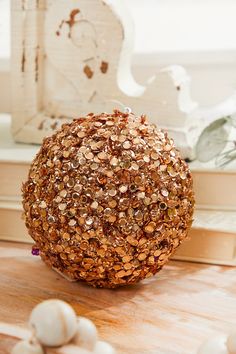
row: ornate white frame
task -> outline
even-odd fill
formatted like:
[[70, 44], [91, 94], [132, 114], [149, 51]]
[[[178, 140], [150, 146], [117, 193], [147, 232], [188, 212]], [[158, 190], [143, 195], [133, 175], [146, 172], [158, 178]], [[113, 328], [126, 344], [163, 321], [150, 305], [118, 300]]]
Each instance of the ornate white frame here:
[[[12, 0], [12, 130], [13, 136], [16, 141], [28, 143], [41, 143], [43, 137], [49, 134], [66, 120], [92, 112], [108, 111], [128, 105], [137, 114], [147, 114], [152, 121], [170, 132], [183, 156], [191, 159], [195, 157], [194, 149], [200, 133], [210, 122], [236, 110], [236, 95], [216, 106], [203, 109], [190, 98], [190, 79], [183, 67], [171, 66], [160, 71], [149, 80], [145, 86], [139, 85], [134, 79], [131, 72], [131, 59], [133, 48], [133, 26], [122, 0], [74, 0]], [[93, 59], [92, 70], [94, 75], [91, 79], [86, 78], [85, 66], [81, 68], [82, 62], [91, 59], [88, 42], [96, 41], [96, 51], [91, 54], [100, 58], [100, 62]], [[62, 53], [63, 59], [55, 62]], [[92, 75], [89, 67], [86, 76]], [[83, 36], [86, 31], [88, 36], [83, 41]], [[61, 36], [54, 35], [59, 31]]]
[[[132, 24], [122, 3], [115, 0], [79, 0], [75, 1], [51, 0], [12, 0], [12, 133], [16, 141], [28, 143], [40, 143], [42, 139], [66, 120], [91, 112], [109, 111], [113, 108], [128, 106], [137, 114], [147, 114], [153, 122], [170, 131], [185, 158], [193, 155], [193, 148], [200, 125], [198, 120], [190, 118], [191, 113], [196, 111], [197, 104], [191, 100], [189, 92], [189, 77], [182, 67], [173, 66], [162, 70], [148, 81], [147, 86], [142, 86], [136, 83], [131, 73], [131, 59], [133, 44], [132, 35], [133, 29]], [[92, 62], [92, 69], [86, 62]]]

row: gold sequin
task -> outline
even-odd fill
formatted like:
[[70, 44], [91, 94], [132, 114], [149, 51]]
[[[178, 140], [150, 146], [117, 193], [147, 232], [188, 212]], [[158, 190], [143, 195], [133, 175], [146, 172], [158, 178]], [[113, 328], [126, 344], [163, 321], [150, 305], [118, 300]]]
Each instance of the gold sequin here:
[[127, 192], [128, 188], [127, 186], [123, 185], [119, 187], [120, 192], [123, 193]]
[[144, 229], [146, 233], [153, 233], [155, 230], [155, 226], [157, 225], [153, 222], [151, 222], [147, 225], [146, 225]]
[[144, 253], [140, 253], [138, 256], [138, 260], [141, 261], [145, 260], [147, 257], [148, 256]]
[[108, 204], [110, 208], [115, 208], [117, 206], [117, 202], [114, 198], [113, 200], [109, 200]]
[[110, 161], [110, 164], [113, 166], [117, 166], [118, 164], [118, 159], [116, 157], [112, 157]]
[[91, 152], [86, 152], [85, 154], [85, 158], [88, 160], [92, 160], [94, 158], [94, 154]]
[[99, 204], [97, 203], [99, 202], [95, 201], [91, 204], [91, 208], [93, 209], [97, 209]]
[[64, 211], [66, 209], [67, 205], [66, 203], [62, 203], [58, 205], [59, 210]]
[[125, 141], [123, 144], [124, 149], [130, 149], [131, 147], [131, 143], [129, 141]]
[[108, 157], [106, 153], [104, 152], [99, 152], [101, 153], [97, 153], [99, 154], [97, 155], [100, 160], [106, 160]]
[[42, 208], [46, 208], [47, 206], [46, 202], [45, 201], [41, 201], [39, 205], [41, 209]]
[[64, 188], [62, 191], [60, 191], [59, 195], [64, 198], [67, 196], [67, 192]]

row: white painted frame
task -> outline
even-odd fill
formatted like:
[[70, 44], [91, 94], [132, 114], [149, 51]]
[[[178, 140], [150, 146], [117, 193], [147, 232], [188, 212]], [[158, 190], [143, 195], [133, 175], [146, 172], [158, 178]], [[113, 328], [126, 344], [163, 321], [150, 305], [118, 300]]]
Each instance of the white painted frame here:
[[[34, 0], [12, 0], [12, 31], [13, 43], [12, 47], [13, 59], [12, 64], [13, 88], [12, 132], [16, 141], [30, 143], [40, 143], [45, 135], [49, 134], [65, 121], [90, 112], [108, 111], [115, 107], [130, 106], [136, 114], [147, 114], [152, 122], [169, 131], [182, 153], [182, 157], [195, 158], [194, 148], [200, 133], [209, 123], [228, 111], [228, 102], [204, 109], [190, 98], [190, 78], [183, 67], [172, 66], [162, 69], [150, 78], [145, 86], [139, 85], [134, 79], [131, 73], [131, 59], [133, 44], [133, 29], [126, 10], [121, 1], [109, 0], [91, 0], [87, 2], [83, 0], [72, 1]], [[85, 33], [96, 32], [96, 57], [104, 58], [105, 64], [109, 63], [109, 69], [105, 75], [95, 72], [99, 70], [97, 60], [94, 60], [94, 67], [86, 76], [95, 73], [96, 79], [87, 80], [80, 67], [74, 63], [82, 58], [89, 58], [87, 41], [95, 40], [92, 35], [87, 37], [78, 51], [76, 40], [79, 32], [73, 37], [73, 28], [82, 23], [90, 24]], [[78, 17], [71, 26], [70, 16], [76, 8], [82, 6], [83, 10], [78, 12]], [[146, 64], [159, 59], [154, 56], [148, 59], [144, 55]], [[71, 44], [63, 32], [66, 25]], [[188, 54], [187, 60], [192, 63], [194, 58]], [[55, 33], [62, 34], [60, 41], [56, 38]], [[91, 18], [91, 7], [97, 16]], [[236, 102], [236, 95], [230, 99]], [[45, 97], [45, 90], [50, 97]], [[70, 70], [75, 64], [75, 70]], [[108, 43], [104, 46], [104, 39]], [[97, 36], [102, 31], [102, 36]], [[50, 84], [54, 81], [54, 86]]]
[[[64, 121], [91, 111], [95, 112], [108, 111], [115, 107], [130, 106], [136, 114], [147, 114], [152, 122], [157, 123], [171, 132], [184, 156], [191, 155], [195, 135], [199, 125], [198, 121], [189, 119], [189, 113], [195, 110], [197, 104], [191, 100], [189, 92], [189, 77], [182, 67], [170, 67], [162, 70], [151, 78], [145, 86], [139, 85], [134, 79], [131, 73], [132, 37], [133, 30], [131, 22], [127, 17], [127, 12], [122, 3], [115, 0], [95, 0], [59, 1], [31, 0], [12, 0], [12, 32], [13, 42], [12, 49], [13, 101], [12, 115], [13, 121], [12, 132], [16, 141], [31, 143], [40, 143], [44, 137]], [[73, 36], [72, 27], [67, 31], [74, 46], [65, 39], [64, 24], [70, 25], [71, 14], [79, 8], [78, 15], [82, 14], [73, 24], [84, 21], [89, 23], [88, 31], [94, 26], [97, 36], [96, 57], [105, 58], [104, 62], [109, 64], [109, 69], [105, 76], [99, 72], [96, 79], [92, 85], [92, 80], [84, 80], [84, 75], [73, 59], [79, 60], [88, 54], [88, 41], [94, 40], [93, 33], [82, 45], [80, 52], [75, 50], [75, 42], [77, 38]], [[57, 90], [69, 83], [76, 89], [77, 97], [68, 86], [64, 89], [64, 97], [58, 99], [56, 104], [53, 95], [59, 96]], [[43, 95], [46, 89], [53, 97], [51, 101]], [[60, 75], [67, 79], [61, 86]], [[50, 86], [52, 80], [58, 82], [57, 86]], [[88, 17], [93, 16], [88, 21], [87, 17], [82, 16], [87, 12]], [[62, 34], [61, 44], [55, 33], [58, 37]], [[77, 70], [70, 71], [73, 64]], [[82, 88], [76, 86], [82, 81]], [[97, 58], [94, 65], [97, 70]], [[45, 31], [43, 36], [42, 25]], [[57, 72], [53, 73], [56, 66]]]
[[10, 73], [10, 63], [8, 59], [6, 59], [0, 58], [0, 107], [0, 112], [10, 112], [11, 108], [11, 97], [10, 99], [11, 93], [11, 89], [10, 80], [11, 82]]
[[[188, 68], [190, 74], [197, 70], [201, 76], [205, 76], [205, 80], [210, 83], [211, 78], [209, 76], [207, 70], [209, 66], [213, 70], [212, 74], [216, 77], [221, 69], [222, 75], [226, 72], [233, 78], [236, 71], [236, 51], [231, 51], [221, 50], [223, 51], [207, 52], [203, 51], [193, 52], [195, 53], [190, 52], [152, 53], [144, 54], [138, 53], [133, 54], [132, 67], [135, 76], [142, 82], [149, 72], [156, 72], [158, 68], [167, 66], [173, 63], [180, 63]], [[0, 84], [2, 88], [0, 96], [0, 112], [11, 112], [11, 77], [10, 58], [4, 58], [0, 57]], [[221, 97], [222, 100], [225, 96], [225, 90], [219, 85], [217, 92], [217, 97]], [[200, 89], [205, 96], [206, 91], [205, 86], [201, 89], [198, 85], [195, 90], [198, 97]], [[206, 96], [205, 100], [207, 105], [209, 100], [212, 101], [212, 98], [210, 99]], [[233, 86], [232, 91], [233, 93]]]
[[[225, 86], [228, 85], [228, 88], [221, 84], [222, 80], [218, 79], [217, 95], [216, 102], [221, 100], [228, 95], [230, 81], [226, 78], [230, 76], [229, 69], [231, 72], [232, 82], [235, 75], [235, 71], [232, 64], [236, 64], [236, 52], [234, 49], [230, 50], [223, 49], [224, 43], [221, 38], [218, 44], [222, 49], [207, 52], [202, 49], [194, 52], [189, 50], [179, 52], [175, 50], [171, 52], [167, 51], [159, 51], [159, 45], [155, 42], [150, 53], [138, 45], [132, 62], [133, 72], [141, 83], [146, 76], [145, 72], [156, 71], [157, 68], [176, 63], [186, 66], [190, 74], [194, 76], [195, 71], [205, 78], [205, 81], [210, 81], [208, 85], [201, 88], [198, 83], [194, 82], [193, 95], [195, 92], [198, 100], [199, 92], [202, 92], [199, 98], [204, 97], [204, 102], [208, 103], [208, 97], [210, 102], [214, 102], [214, 95], [208, 95], [208, 88], [211, 84], [210, 82], [213, 75], [216, 79], [212, 83], [212, 88], [217, 81], [219, 71], [221, 71], [221, 78], [226, 76]], [[2, 58], [1, 53], [6, 52], [5, 48], [1, 48], [0, 53], [0, 82], [1, 86], [0, 105], [0, 112], [10, 112], [10, 58]], [[139, 25], [139, 15], [137, 15], [137, 7], [145, 11], [146, 2], [143, 0], [130, 0], [128, 4], [133, 14], [134, 19], [136, 23], [136, 28], [139, 33]], [[153, 0], [147, 5], [152, 8], [152, 12], [158, 11], [159, 6], [163, 6], [162, 1], [159, 5]], [[209, 17], [211, 0], [207, 0], [204, 8]], [[235, 5], [233, 0], [228, 0], [226, 5], [229, 11], [230, 6], [233, 10]], [[209, 67], [212, 69], [212, 76], [209, 77], [207, 69]], [[184, 1], [180, 0], [180, 8], [184, 6]], [[3, 19], [1, 12], [0, 19], [0, 27]], [[185, 16], [182, 10], [179, 15]], [[2, 0], [3, 4], [6, 2], [11, 0]], [[0, 36], [5, 34], [3, 26], [3, 33], [1, 32]], [[191, 26], [190, 33], [193, 32]], [[225, 33], [227, 36], [228, 29]], [[171, 6], [168, 2], [167, 6]], [[6, 36], [10, 35], [6, 32]], [[173, 3], [174, 7], [177, 4]], [[161, 8], [163, 14], [163, 9]]]

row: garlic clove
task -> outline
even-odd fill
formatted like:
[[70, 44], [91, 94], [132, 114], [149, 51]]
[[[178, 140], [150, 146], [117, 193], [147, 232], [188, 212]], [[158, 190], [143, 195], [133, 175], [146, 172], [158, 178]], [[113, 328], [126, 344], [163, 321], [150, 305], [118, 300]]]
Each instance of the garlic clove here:
[[227, 339], [227, 346], [229, 354], [236, 354], [236, 332], [235, 332], [231, 334], [230, 334], [228, 338]]
[[93, 350], [95, 345], [97, 341], [98, 336], [96, 327], [93, 322], [86, 318], [82, 317], [78, 317], [77, 322], [77, 331], [73, 339], [73, 343], [81, 347], [91, 351]]
[[228, 354], [228, 352], [226, 348], [226, 336], [217, 336], [219, 337], [212, 338], [203, 343], [198, 352], [198, 354]]
[[44, 354], [44, 351], [40, 344], [37, 341], [33, 340], [25, 340], [17, 343], [11, 352], [11, 354]]
[[83, 348], [77, 347], [79, 346], [69, 344], [64, 346], [59, 349], [57, 349], [57, 353], [60, 354], [91, 354], [91, 351], [89, 351]]
[[96, 354], [114, 354], [116, 353], [114, 348], [109, 344], [107, 342], [101, 341], [97, 341], [97, 344], [96, 342], [95, 347], [93, 353]]
[[32, 311], [30, 316], [29, 323], [35, 332], [35, 335], [42, 345], [50, 347], [63, 345], [69, 342], [76, 333], [77, 325], [77, 318], [75, 313], [71, 306], [61, 300], [57, 300], [51, 299], [52, 300], [47, 300], [37, 305]]

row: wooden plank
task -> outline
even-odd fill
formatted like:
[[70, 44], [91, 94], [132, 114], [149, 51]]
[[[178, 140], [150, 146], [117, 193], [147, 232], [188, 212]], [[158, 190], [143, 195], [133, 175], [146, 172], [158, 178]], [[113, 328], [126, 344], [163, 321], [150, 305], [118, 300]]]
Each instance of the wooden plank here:
[[22, 219], [22, 212], [20, 203], [8, 202], [0, 202], [0, 240], [8, 240], [22, 242], [32, 242], [32, 240], [29, 236], [23, 220]]
[[22, 184], [27, 178], [29, 167], [27, 164], [12, 163], [0, 163], [1, 167], [0, 180], [0, 196], [10, 197], [15, 196], [15, 200], [21, 196], [21, 190]]
[[232, 209], [236, 210], [236, 203], [235, 199], [236, 191], [236, 166], [233, 170], [221, 169], [221, 170], [213, 168], [208, 170], [198, 170], [197, 168], [193, 168], [194, 187], [197, 192], [196, 195], [196, 202], [198, 205], [207, 206], [214, 208]]
[[[0, 321], [21, 326], [26, 326], [30, 312], [37, 303], [49, 298], [58, 298], [69, 302], [79, 315], [85, 316], [94, 321], [98, 328], [101, 339], [108, 340], [117, 350], [117, 354], [158, 354], [195, 354], [202, 341], [213, 335], [217, 335], [223, 332], [228, 333], [235, 329], [236, 323], [235, 313], [236, 311], [235, 284], [236, 269], [228, 267], [210, 266], [185, 262], [171, 262], [156, 276], [146, 280], [135, 286], [126, 287], [115, 290], [95, 289], [79, 282], [75, 283], [70, 283], [51, 270], [37, 257], [31, 256], [29, 245], [0, 242], [0, 266], [1, 270], [0, 285]], [[8, 354], [15, 339], [8, 339], [1, 342], [1, 348], [0, 353]]]
[[197, 229], [191, 228], [189, 235], [190, 239], [183, 243], [174, 256], [175, 260], [176, 259], [191, 261], [214, 264], [236, 265], [236, 233], [229, 233], [221, 231], [214, 231], [201, 229]]

